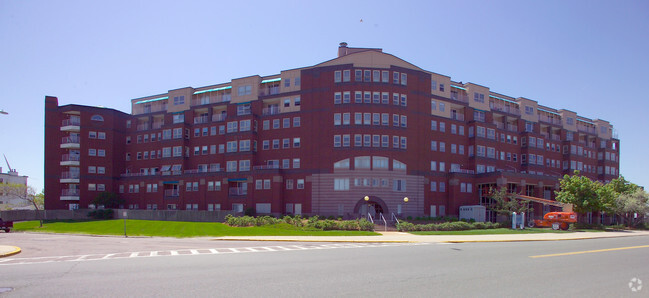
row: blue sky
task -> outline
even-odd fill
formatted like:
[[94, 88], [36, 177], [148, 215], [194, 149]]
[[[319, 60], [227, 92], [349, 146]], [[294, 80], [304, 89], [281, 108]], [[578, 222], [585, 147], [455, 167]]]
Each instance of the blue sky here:
[[40, 190], [43, 186], [43, 108], [45, 95], [58, 96], [60, 104], [103, 106], [130, 112], [130, 99], [162, 93], [175, 88], [205, 86], [244, 76], [277, 74], [282, 70], [312, 65], [335, 58], [339, 42], [346, 41], [350, 47], [378, 47], [424, 69], [450, 76], [457, 81], [472, 82], [489, 87], [493, 91], [515, 97], [526, 97], [550, 107], [575, 111], [582, 116], [607, 120], [613, 124], [621, 140], [620, 173], [639, 185], [649, 186], [648, 134], [649, 118], [645, 112], [649, 95], [641, 89], [649, 80], [649, 1], [259, 1], [124, 1], [20, 1], [0, 0], [0, 108], [11, 114], [0, 116], [0, 152], [6, 155], [12, 167], [29, 176], [29, 184]]

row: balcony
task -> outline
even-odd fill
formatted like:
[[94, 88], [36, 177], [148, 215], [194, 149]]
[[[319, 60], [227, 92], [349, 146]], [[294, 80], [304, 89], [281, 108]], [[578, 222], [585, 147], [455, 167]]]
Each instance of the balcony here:
[[280, 169], [280, 165], [278, 164], [272, 164], [270, 165], [263, 165], [253, 166], [253, 170], [265, 170], [276, 169]]
[[80, 131], [80, 120], [75, 118], [76, 119], [65, 119], [62, 121], [62, 125], [60, 129], [62, 131], [72, 131], [76, 132]]
[[142, 131], [149, 130], [149, 123], [142, 123], [137, 125], [137, 131]]
[[504, 123], [498, 122], [493, 122], [493, 124], [495, 124], [497, 129], [499, 129], [504, 130], [505, 128], [505, 127]]
[[80, 155], [76, 154], [63, 154], [62, 157], [60, 164], [62, 166], [79, 166], [80, 162]]
[[67, 136], [69, 137], [64, 137], [62, 138], [60, 148], [69, 149], [76, 149], [80, 148], [80, 138], [77, 136]]
[[511, 124], [507, 124], [507, 130], [512, 132], [516, 132], [518, 131], [517, 126]]
[[471, 174], [475, 174], [475, 172], [474, 170], [462, 169], [457, 169], [451, 168], [449, 172], [452, 173], [456, 173]]
[[262, 109], [262, 115], [275, 115], [280, 113], [280, 109], [277, 107], [267, 107]]
[[133, 108], [133, 115], [136, 115], [154, 113], [168, 110], [167, 109], [167, 104], [165, 103], [166, 104], [161, 104], [150, 106], [144, 106], [140, 104], [136, 104]]
[[451, 95], [451, 99], [457, 101], [465, 103], [468, 103], [468, 96], [463, 94], [453, 93], [452, 91]]
[[259, 95], [260, 96], [262, 96], [275, 95], [280, 93], [280, 87], [278, 86], [271, 86], [273, 87], [264, 88], [260, 88]]
[[79, 183], [80, 176], [79, 172], [62, 172], [61, 174], [60, 183]]
[[80, 191], [77, 189], [62, 189], [62, 194], [61, 192], [60, 200], [69, 201], [78, 201], [80, 198]]
[[218, 122], [225, 121], [227, 116], [227, 114], [223, 113], [219, 114], [216, 114], [212, 115], [212, 122]]
[[560, 135], [557, 135], [555, 134], [551, 136], [551, 139], [555, 141], [560, 141]]
[[179, 190], [177, 189], [165, 189], [164, 192], [164, 196], [167, 197], [172, 198], [179, 197]]
[[522, 115], [521, 114], [519, 109], [509, 106], [505, 105], [501, 105], [493, 103], [490, 103], [490, 107], [492, 111], [497, 111], [506, 113], [518, 116]]
[[539, 121], [551, 124], [558, 125], [562, 125], [561, 120], [547, 115], [541, 114], [539, 114]]
[[201, 124], [208, 123], [209, 121], [209, 116], [205, 115], [201, 115], [203, 116], [194, 117], [194, 124]]
[[458, 113], [451, 113], [451, 119], [455, 120], [464, 121], [465, 119], [464, 114]]
[[164, 125], [164, 121], [154, 121], [152, 124], [152, 129], [159, 129]]
[[229, 191], [229, 195], [232, 196], [246, 196], [247, 194], [247, 188], [230, 188]]
[[583, 132], [594, 134], [596, 134], [596, 131], [594, 127], [580, 126], [577, 127], [578, 131]]

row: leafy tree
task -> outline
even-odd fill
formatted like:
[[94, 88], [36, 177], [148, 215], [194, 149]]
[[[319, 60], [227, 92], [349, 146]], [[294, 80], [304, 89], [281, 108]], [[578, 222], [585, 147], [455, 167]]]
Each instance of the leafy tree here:
[[642, 219], [649, 211], [649, 194], [640, 188], [638, 187], [633, 191], [620, 194], [616, 199], [615, 202], [614, 212], [625, 219], [625, 223], [631, 227], [638, 225]]
[[[625, 222], [630, 226], [636, 226], [639, 222], [649, 210], [649, 196], [638, 186], [628, 181], [622, 176], [621, 177], [614, 179], [607, 184], [606, 187], [613, 198], [613, 204], [611, 210], [612, 213], [625, 219]], [[639, 214], [637, 219], [634, 214]]]
[[505, 187], [498, 188], [500, 189], [495, 189], [491, 188], [489, 196], [492, 200], [493, 198], [493, 203], [489, 208], [500, 215], [510, 216], [514, 212], [519, 213], [524, 212], [528, 214], [534, 210], [529, 207], [529, 202], [524, 200], [518, 199], [513, 195], [508, 193]]
[[120, 204], [124, 204], [124, 199], [121, 198], [116, 194], [112, 192], [102, 192], [96, 196], [92, 201], [92, 203], [96, 206], [102, 205], [106, 208], [118, 208]]
[[[37, 212], [37, 214], [40, 214], [39, 210], [43, 209], [44, 197], [43, 193], [36, 194], [36, 190], [32, 187], [27, 185], [19, 184], [0, 184], [0, 193], [4, 193], [6, 196], [15, 198], [25, 202], [32, 205]], [[42, 218], [40, 221], [40, 227], [42, 227]]]
[[593, 181], [587, 177], [580, 175], [580, 171], [575, 171], [573, 176], [565, 175], [560, 181], [560, 190], [555, 192], [557, 201], [563, 203], [572, 204], [575, 212], [580, 213], [604, 211], [608, 211], [612, 210], [614, 197], [610, 189], [605, 187], [599, 181]]

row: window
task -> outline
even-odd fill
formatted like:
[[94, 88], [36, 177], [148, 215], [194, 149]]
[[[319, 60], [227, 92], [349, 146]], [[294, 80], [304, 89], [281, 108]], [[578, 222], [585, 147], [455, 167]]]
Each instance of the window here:
[[405, 73], [401, 73], [401, 85], [405, 85], [403, 86], [407, 85], [407, 74]]
[[[343, 73], [343, 82], [349, 82], [350, 80], [350, 75], [351, 77], [350, 70], [344, 70]], [[300, 85], [298, 83], [299, 76], [297, 79], [296, 77], [296, 85]]]
[[185, 97], [183, 96], [177, 96], [173, 98], [174, 102], [174, 105], [183, 105], [185, 102]]
[[173, 123], [175, 124], [179, 123], [183, 123], [184, 121], [184, 113], [180, 112], [182, 113], [173, 114]]
[[286, 182], [286, 189], [293, 189], [293, 179], [287, 179]]
[[362, 70], [355, 70], [355, 81], [359, 82], [362, 81]]
[[97, 132], [93, 131], [89, 131], [89, 138], [91, 139], [95, 139], [97, 136]]
[[525, 106], [525, 114], [529, 115], [533, 115], [534, 113], [534, 108], [530, 106]]
[[[304, 179], [297, 179], [297, 189], [304, 189]], [[347, 184], [347, 188], [348, 190], [348, 186]]]
[[104, 121], [104, 118], [100, 115], [93, 115], [92, 117], [91, 115], [91, 120], [94, 121]]
[[[251, 120], [243, 120], [239, 122], [239, 127], [240, 125], [239, 131], [250, 131], [251, 129]], [[206, 135], [206, 131], [204, 131], [204, 135]]]
[[97, 154], [96, 149], [89, 149], [88, 154], [90, 156], [96, 156]]
[[247, 95], [251, 94], [252, 90], [252, 89], [251, 85], [243, 85], [238, 87], [238, 91], [237, 95], [240, 96]]
[[401, 94], [401, 103], [400, 101], [401, 106], [405, 106], [403, 107], [407, 106], [407, 95], [403, 94]]
[[343, 135], [342, 138], [343, 139], [342, 144], [343, 147], [349, 147], [350, 145], [350, 135], [346, 134], [347, 135]]
[[282, 120], [283, 124], [283, 128], [290, 128], [290, 118], [283, 118]]
[[432, 131], [436, 131], [437, 129], [437, 121], [433, 120], [431, 120], [431, 129]]
[[293, 161], [293, 168], [295, 169], [299, 169], [301, 165], [301, 162], [299, 158], [294, 158]]
[[339, 113], [335, 113], [334, 116], [334, 125], [339, 126], [337, 125], [341, 125], [341, 114]]
[[400, 76], [399, 72], [393, 72], [393, 84], [399, 84], [399, 76]]
[[349, 178], [335, 178], [334, 181], [334, 190], [337, 191], [342, 191], [349, 190]]
[[445, 122], [439, 122], [439, 131], [441, 132], [445, 132]]
[[355, 169], [369, 169], [370, 167], [370, 157], [368, 156], [360, 156], [354, 158], [354, 163]]
[[474, 93], [474, 101], [477, 102], [484, 103], [485, 98], [484, 94], [478, 93]]
[[301, 125], [301, 118], [299, 117], [294, 117], [293, 120], [293, 127], [300, 127]]
[[350, 92], [344, 92], [343, 95], [343, 103], [347, 104], [350, 103], [351, 98], [350, 96]]
[[342, 99], [341, 94], [340, 92], [336, 92], [335, 94], [334, 92], [334, 104], [340, 104], [342, 103]]
[[97, 155], [100, 157], [105, 157], [105, 153], [106, 154], [104, 149], [98, 149], [97, 151]]
[[403, 115], [401, 117], [401, 127], [405, 127], [403, 128], [407, 127], [407, 116]]
[[300, 146], [300, 138], [294, 138], [293, 141], [293, 148], [299, 148]]
[[335, 135], [334, 138], [334, 147], [341, 147], [341, 135]]

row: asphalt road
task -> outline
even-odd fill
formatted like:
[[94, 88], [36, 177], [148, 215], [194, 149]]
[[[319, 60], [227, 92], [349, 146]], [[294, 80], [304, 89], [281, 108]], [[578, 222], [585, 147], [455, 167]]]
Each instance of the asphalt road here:
[[567, 241], [441, 244], [436, 243], [420, 244], [244, 242], [212, 241], [208, 239], [124, 238], [26, 234], [11, 234], [24, 253], [0, 260], [0, 288], [9, 288], [0, 296], [13, 297], [81, 297], [146, 297], [161, 296], [184, 297], [188, 296], [207, 297], [320, 297], [329, 296], [418, 297], [463, 296], [496, 297], [529, 297], [581, 296], [647, 297], [649, 292], [649, 236]]

